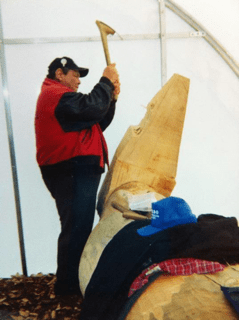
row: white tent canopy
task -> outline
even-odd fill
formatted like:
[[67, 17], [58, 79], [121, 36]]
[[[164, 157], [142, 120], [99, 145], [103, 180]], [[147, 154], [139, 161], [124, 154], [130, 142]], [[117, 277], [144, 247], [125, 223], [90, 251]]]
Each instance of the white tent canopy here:
[[[182, 0], [169, 1], [145, 0], [125, 0], [121, 1], [109, 0], [70, 0], [66, 1], [40, 0], [1, 0], [1, 23], [3, 32], [1, 41], [1, 58], [2, 66], [0, 94], [0, 137], [1, 145], [0, 176], [2, 182], [0, 186], [0, 256], [0, 277], [7, 277], [18, 272], [22, 272], [17, 225], [14, 186], [16, 192], [16, 176], [13, 184], [11, 162], [12, 156], [9, 152], [9, 129], [6, 124], [5, 111], [12, 128], [11, 147], [14, 152], [19, 195], [19, 208], [22, 218], [28, 274], [40, 272], [46, 273], [55, 272], [57, 239], [60, 226], [55, 204], [43, 182], [35, 158], [34, 116], [37, 97], [49, 64], [55, 57], [70, 56], [79, 65], [90, 69], [89, 76], [83, 79], [80, 88], [81, 92], [88, 93], [99, 79], [106, 64], [98, 29], [95, 23], [96, 19], [105, 22], [117, 31], [109, 43], [111, 61], [116, 62], [121, 81], [121, 93], [118, 100], [115, 119], [105, 133], [111, 159], [122, 137], [129, 126], [138, 124], [145, 114], [145, 108], [151, 99], [162, 86], [162, 81], [167, 81], [175, 72], [187, 77], [191, 80], [187, 111], [181, 147], [176, 186], [172, 195], [184, 198], [189, 204], [196, 215], [207, 212], [239, 217], [239, 179], [239, 152], [238, 148], [239, 140], [239, 100], [238, 79], [239, 43], [237, 31], [239, 26], [239, 4], [237, 0], [200, 1]], [[187, 16], [191, 18], [191, 25], [182, 18]], [[198, 30], [193, 27], [199, 24], [202, 29]], [[210, 39], [216, 40], [217, 48]]]

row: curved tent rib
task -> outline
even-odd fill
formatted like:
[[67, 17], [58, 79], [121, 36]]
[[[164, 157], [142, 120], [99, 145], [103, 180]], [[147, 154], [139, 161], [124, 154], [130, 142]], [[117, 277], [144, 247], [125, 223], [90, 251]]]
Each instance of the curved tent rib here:
[[178, 5], [177, 5], [171, 0], [165, 0], [165, 6], [175, 13], [176, 14], [191, 26], [191, 27], [200, 32], [203, 32], [205, 40], [215, 49], [224, 60], [230, 67], [237, 76], [239, 77], [239, 64], [235, 60], [219, 42], [219, 41], [214, 38], [205, 28], [188, 13]]

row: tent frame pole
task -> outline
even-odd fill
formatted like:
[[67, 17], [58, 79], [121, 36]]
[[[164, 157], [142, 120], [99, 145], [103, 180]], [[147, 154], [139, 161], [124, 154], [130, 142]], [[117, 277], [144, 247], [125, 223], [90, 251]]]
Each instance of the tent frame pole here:
[[10, 155], [11, 167], [13, 183], [16, 210], [19, 240], [21, 259], [23, 275], [27, 276], [27, 270], [25, 250], [23, 231], [22, 218], [21, 212], [20, 197], [18, 179], [16, 159], [15, 153], [14, 140], [13, 134], [11, 113], [10, 106], [10, 101], [8, 87], [7, 77], [6, 62], [4, 46], [3, 37], [3, 31], [1, 9], [1, 1], [0, 4], [0, 55], [1, 73], [2, 81], [3, 97], [5, 110], [6, 124], [7, 128], [8, 140]]

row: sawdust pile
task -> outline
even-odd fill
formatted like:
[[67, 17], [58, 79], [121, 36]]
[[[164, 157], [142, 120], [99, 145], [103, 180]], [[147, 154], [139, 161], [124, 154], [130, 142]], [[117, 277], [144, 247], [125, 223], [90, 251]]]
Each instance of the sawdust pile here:
[[39, 274], [28, 277], [18, 274], [8, 279], [0, 279], [0, 312], [8, 316], [1, 316], [0, 319], [27, 320], [45, 320], [49, 319], [66, 320], [71, 320], [78, 319], [80, 314], [81, 309], [82, 297], [76, 295], [74, 296], [55, 296], [54, 291], [54, 284], [56, 280], [56, 276], [51, 274], [45, 275], [41, 273], [37, 273]]

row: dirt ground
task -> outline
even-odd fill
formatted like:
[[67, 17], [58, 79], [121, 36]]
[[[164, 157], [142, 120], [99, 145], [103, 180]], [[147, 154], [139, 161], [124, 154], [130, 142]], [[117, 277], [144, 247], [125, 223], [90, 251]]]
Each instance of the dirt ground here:
[[0, 320], [45, 320], [49, 319], [64, 320], [71, 320], [78, 319], [80, 314], [81, 309], [82, 297], [78, 296], [55, 296], [54, 291], [54, 285], [56, 278], [54, 274], [43, 275], [41, 272], [36, 275], [32, 275], [28, 277], [18, 274], [8, 279], [0, 279]]

